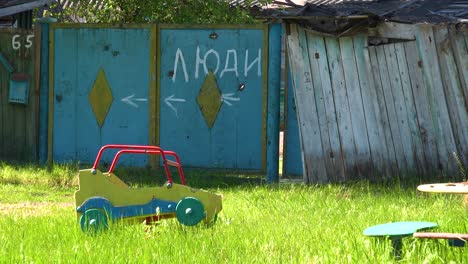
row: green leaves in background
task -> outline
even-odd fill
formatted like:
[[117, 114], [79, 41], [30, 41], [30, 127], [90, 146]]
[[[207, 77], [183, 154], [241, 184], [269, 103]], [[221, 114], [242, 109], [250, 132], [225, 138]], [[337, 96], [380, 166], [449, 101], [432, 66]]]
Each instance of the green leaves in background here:
[[[58, 17], [61, 22], [113, 23], [166, 23], [189, 24], [238, 24], [255, 23], [256, 19], [250, 14], [250, 6], [253, 1], [249, 0], [242, 1], [242, 7], [238, 5], [234, 6], [227, 0], [107, 0], [97, 1], [77, 0], [73, 0], [74, 4], [66, 7], [58, 6], [53, 7], [55, 17]], [[273, 1], [272, 0], [257, 1], [264, 5]]]

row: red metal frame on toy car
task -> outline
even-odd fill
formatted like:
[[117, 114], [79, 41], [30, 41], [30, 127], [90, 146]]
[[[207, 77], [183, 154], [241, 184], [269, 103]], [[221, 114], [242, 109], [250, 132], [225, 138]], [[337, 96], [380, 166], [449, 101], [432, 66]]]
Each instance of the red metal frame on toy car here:
[[[138, 154], [160, 154], [162, 158], [165, 170], [168, 183], [172, 185], [173, 181], [168, 164], [175, 167], [177, 166], [182, 185], [186, 185], [186, 181], [178, 155], [172, 151], [163, 151], [160, 147], [154, 146], [130, 145], [122, 145], [115, 144], [111, 145], [106, 145], [101, 148], [98, 153], [92, 168], [93, 170], [97, 169], [99, 162], [103, 153], [106, 149], [121, 149], [114, 157], [110, 167], [108, 173], [112, 173], [119, 159], [120, 155], [127, 153]], [[175, 158], [175, 162], [167, 159], [166, 156], [172, 156]]]

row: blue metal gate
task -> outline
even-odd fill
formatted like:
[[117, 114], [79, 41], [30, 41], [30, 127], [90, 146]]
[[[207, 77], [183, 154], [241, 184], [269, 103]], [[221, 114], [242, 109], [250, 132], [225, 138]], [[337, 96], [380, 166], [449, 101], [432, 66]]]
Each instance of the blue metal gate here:
[[176, 150], [183, 159], [183, 164], [194, 167], [266, 170], [266, 108], [267, 88], [268, 26], [235, 27], [191, 28], [167, 27], [162, 26], [160, 32], [159, 107], [159, 124], [158, 128], [160, 145], [164, 148]]
[[[144, 25], [140, 26], [129, 25], [112, 27], [105, 25], [71, 24], [51, 24], [50, 30], [49, 83], [49, 122], [47, 151], [41, 149], [40, 153], [47, 153], [48, 160], [57, 162], [76, 161], [90, 164], [101, 145], [108, 144], [130, 144], [157, 145], [177, 152], [186, 166], [261, 171], [267, 171], [267, 181], [276, 181], [278, 176], [278, 134], [280, 45], [281, 29], [279, 24], [269, 25], [194, 27]], [[147, 157], [128, 157], [122, 161], [129, 165], [141, 166], [147, 164]], [[112, 152], [102, 158], [109, 163]], [[48, 114], [41, 110], [42, 121]]]
[[[151, 42], [154, 37], [155, 30], [148, 26], [136, 28], [105, 28], [101, 26], [85, 25], [80, 24], [74, 25], [51, 25], [50, 75], [49, 108], [49, 160], [61, 162], [78, 160], [83, 163], [91, 163], [100, 147], [105, 144], [141, 144], [148, 145], [150, 141], [149, 126], [151, 71], [154, 67], [150, 63], [156, 48]], [[146, 163], [147, 157], [130, 157], [123, 161], [133, 165], [142, 165]], [[108, 163], [109, 157], [103, 157]]]

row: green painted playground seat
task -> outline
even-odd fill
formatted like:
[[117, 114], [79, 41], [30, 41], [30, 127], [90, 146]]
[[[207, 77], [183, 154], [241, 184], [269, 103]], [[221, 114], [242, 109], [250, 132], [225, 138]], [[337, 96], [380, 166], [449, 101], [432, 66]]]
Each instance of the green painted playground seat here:
[[432, 222], [393, 222], [391, 223], [381, 224], [370, 227], [364, 230], [363, 234], [370, 237], [376, 237], [387, 238], [391, 240], [392, 244], [393, 254], [396, 258], [400, 258], [402, 249], [402, 238], [410, 236], [413, 236], [414, 233], [418, 231], [425, 230], [437, 227], [437, 224]]

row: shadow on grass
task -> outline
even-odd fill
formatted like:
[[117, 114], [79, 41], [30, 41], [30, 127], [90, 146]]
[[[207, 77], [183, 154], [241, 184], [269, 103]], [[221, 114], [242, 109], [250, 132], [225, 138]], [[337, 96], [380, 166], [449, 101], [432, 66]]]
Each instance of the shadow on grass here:
[[[0, 184], [11, 184], [15, 185], [24, 184], [45, 184], [50, 186], [69, 187], [74, 187], [78, 184], [76, 175], [79, 169], [88, 169], [93, 165], [76, 163], [60, 164], [52, 164], [48, 166], [31, 163], [12, 162], [0, 161]], [[236, 187], [243, 187], [248, 188], [266, 184], [265, 179], [265, 175], [258, 172], [220, 169], [212, 169], [190, 168], [185, 167], [184, 172], [187, 183], [187, 185], [195, 188], [214, 189], [218, 188], [225, 189]], [[438, 179], [428, 179], [415, 175], [407, 175], [403, 177], [396, 176], [392, 178], [383, 178], [377, 181], [371, 181], [363, 179], [352, 181], [333, 183], [330, 185], [339, 185], [344, 187], [359, 186], [365, 189], [371, 189], [375, 191], [388, 190], [413, 191], [419, 184], [437, 182], [446, 182], [450, 180], [446, 178]], [[118, 177], [131, 186], [136, 187], [148, 187], [161, 186], [167, 179], [162, 166], [156, 169], [149, 167], [142, 168], [118, 166], [114, 172]], [[302, 179], [293, 176], [291, 177], [281, 177], [281, 184], [298, 183], [302, 184]], [[171, 174], [175, 183], [181, 183], [177, 169], [171, 167]], [[108, 171], [108, 167], [104, 165], [99, 167], [102, 172]], [[319, 187], [319, 185], [312, 184], [310, 185]], [[274, 183], [271, 187], [276, 187]]]
[[[228, 188], [242, 186], [246, 187], [259, 185], [265, 183], [264, 176], [256, 173], [241, 171], [190, 168], [184, 168], [184, 173], [187, 185], [196, 188]], [[135, 187], [156, 186], [164, 184], [167, 180], [164, 170], [162, 168], [156, 169], [148, 168], [134, 168], [122, 167], [116, 169], [114, 172], [118, 177], [131, 186]], [[171, 173], [174, 183], [181, 183], [180, 177], [178, 171], [175, 169], [171, 169]]]
[[[16, 185], [25, 184], [43, 184], [55, 186], [65, 186], [72, 187], [78, 184], [77, 177], [79, 169], [89, 169], [93, 165], [75, 163], [42, 165], [35, 163], [10, 162], [0, 161], [0, 184], [12, 184]], [[183, 169], [187, 185], [196, 188], [229, 188], [239, 186], [257, 186], [265, 183], [265, 178], [262, 174], [253, 172], [213, 169], [185, 168]], [[149, 167], [138, 168], [133, 167], [118, 166], [113, 173], [132, 187], [151, 187], [163, 185], [167, 180], [163, 166], [156, 169]], [[171, 167], [171, 175], [175, 183], [181, 183], [177, 169]], [[109, 168], [107, 164], [98, 167], [101, 172], [107, 172]]]

